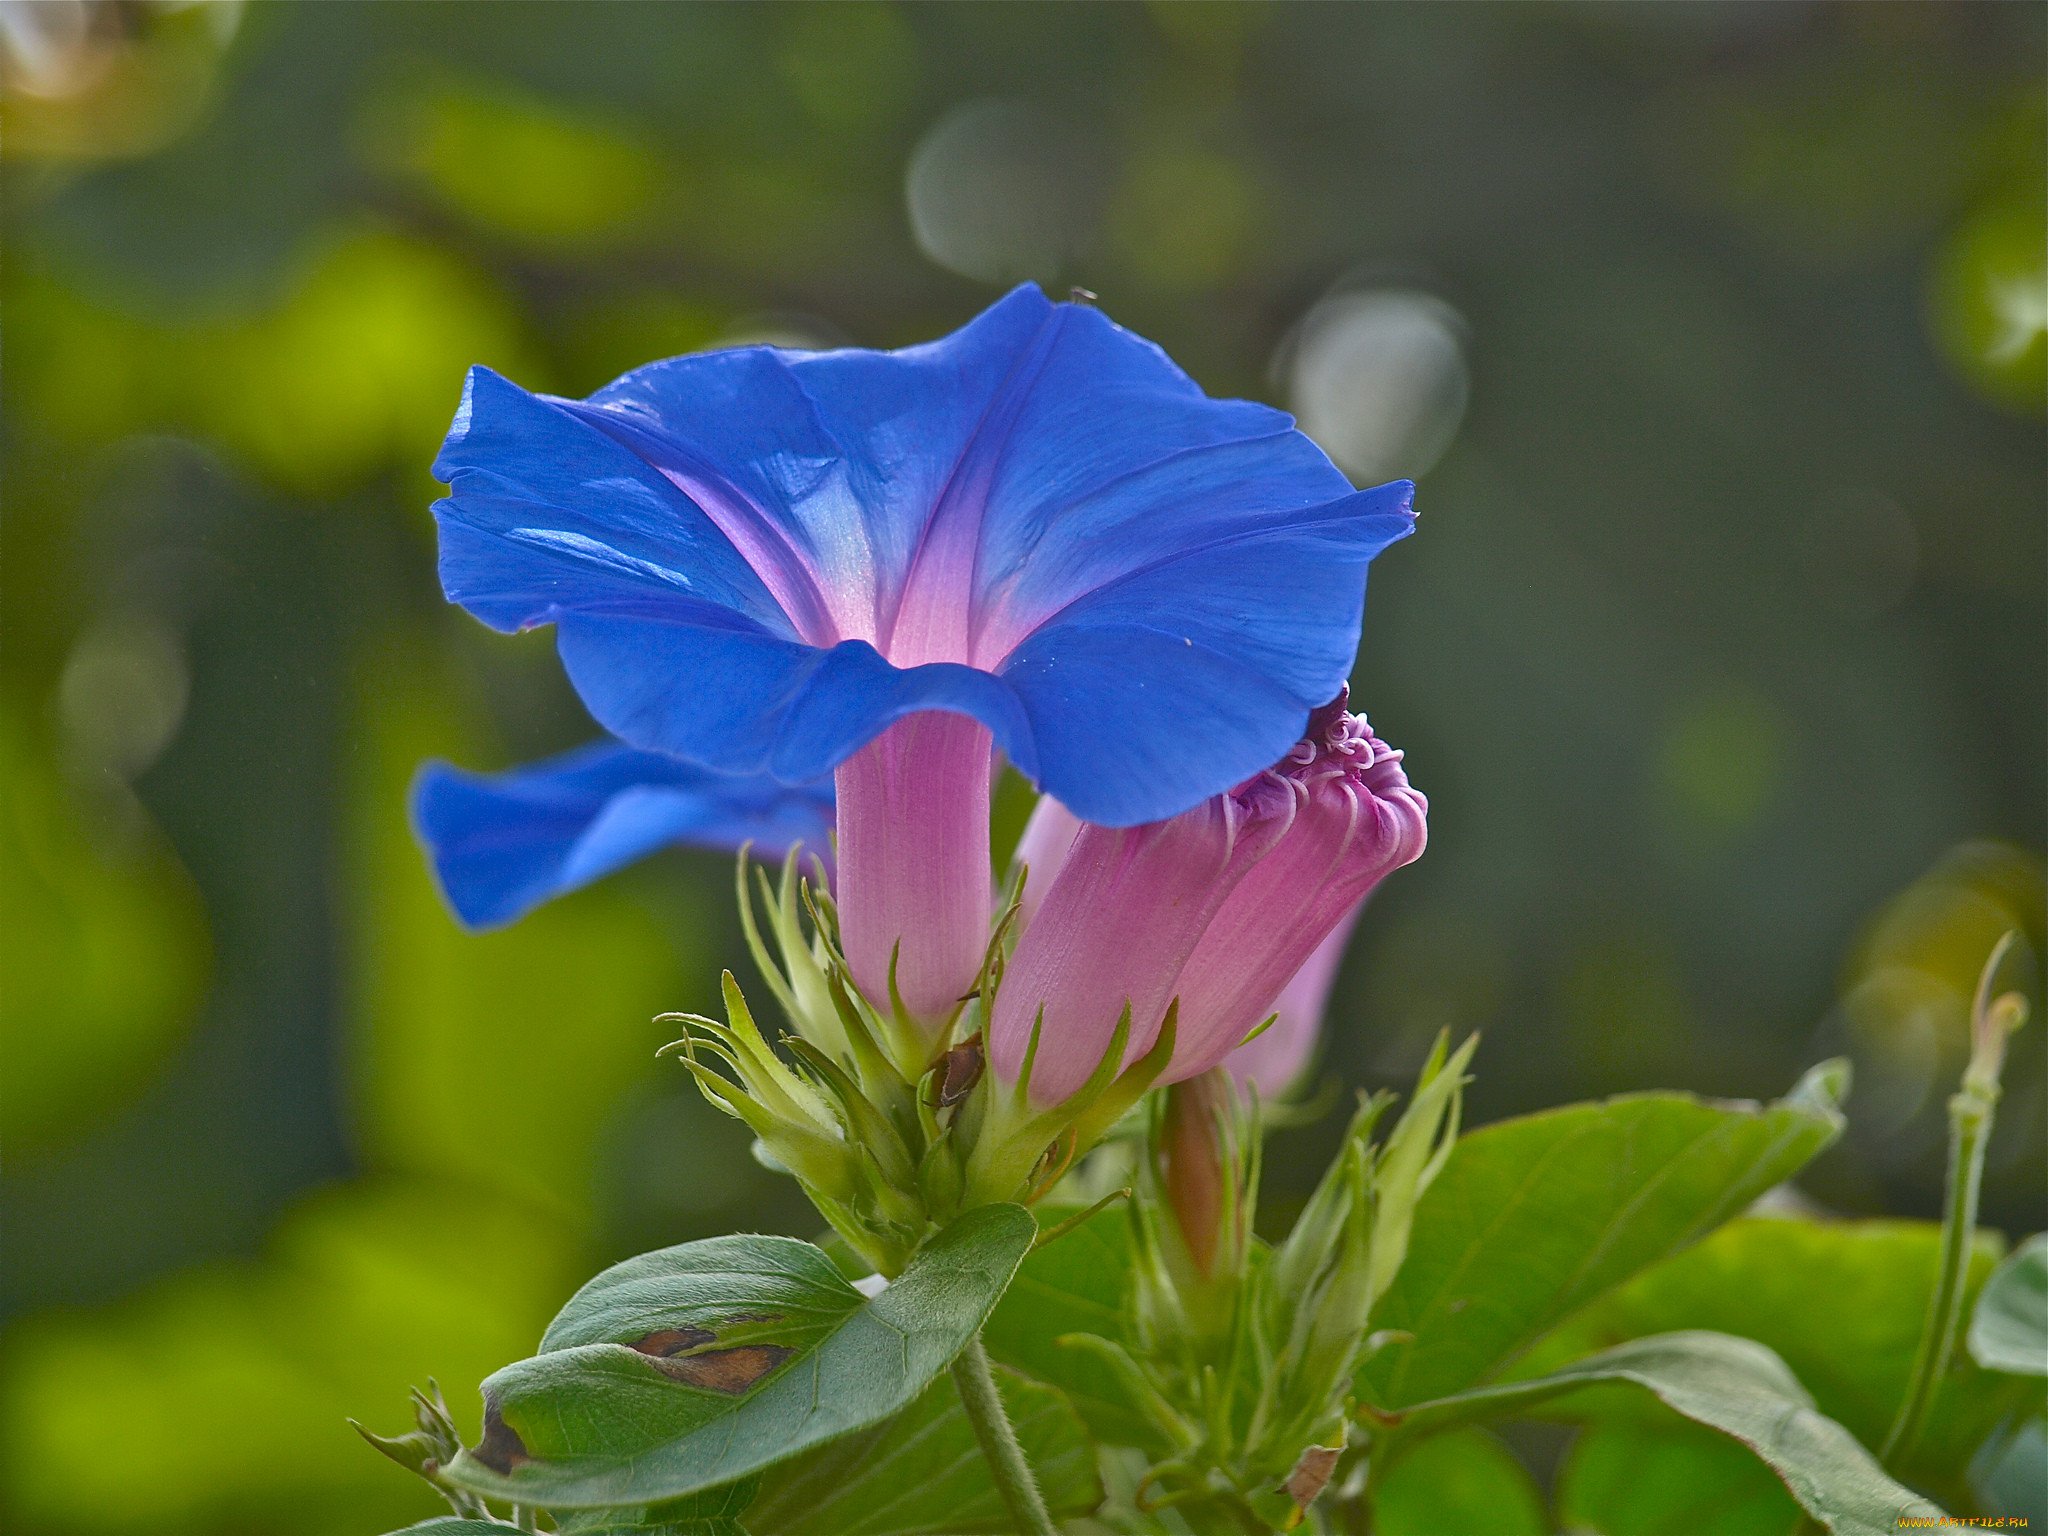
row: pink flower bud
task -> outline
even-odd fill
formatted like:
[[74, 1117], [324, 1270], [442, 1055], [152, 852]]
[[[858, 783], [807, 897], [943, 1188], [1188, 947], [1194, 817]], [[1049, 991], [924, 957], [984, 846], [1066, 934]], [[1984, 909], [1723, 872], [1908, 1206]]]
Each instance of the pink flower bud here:
[[[1162, 1080], [1183, 1080], [1219, 1063], [1270, 1012], [1283, 989], [1379, 879], [1422, 852], [1427, 801], [1407, 784], [1399, 756], [1345, 709], [1342, 694], [1311, 717], [1308, 735], [1275, 767], [1169, 821], [1120, 830], [1082, 824], [1017, 942], [989, 1024], [991, 1059], [998, 1074], [1015, 1080], [1035, 1025], [1042, 1034], [1028, 1090], [1035, 1103], [1055, 1104], [1074, 1092], [1100, 1061], [1126, 1004], [1133, 1014], [1126, 1063], [1155, 1042], [1170, 1002], [1179, 999], [1174, 1054]], [[1061, 813], [1042, 809], [1033, 826], [1043, 847], [1057, 847]]]
[[986, 727], [963, 715], [930, 711], [901, 718], [840, 765], [836, 772], [837, 854], [834, 878], [843, 948], [854, 978], [871, 1003], [887, 1012], [891, 969], [906, 1010], [935, 1031], [976, 984], [988, 940], [992, 879], [988, 832], [993, 768], [992, 736]]
[[1179, 1034], [1167, 1081], [1197, 1073], [1223, 1060], [1274, 1008], [1285, 987], [1381, 878], [1420, 856], [1425, 844], [1427, 800], [1407, 782], [1399, 753], [1376, 738], [1363, 719], [1344, 712], [1342, 696], [1311, 719], [1310, 734], [1266, 777], [1285, 780], [1301, 801], [1289, 836], [1231, 892], [1180, 976]]
[[1277, 842], [1294, 815], [1294, 796], [1263, 785], [1264, 775], [1247, 788], [1218, 795], [1171, 819], [1129, 828], [1082, 825], [1006, 968], [989, 1028], [990, 1057], [999, 1076], [1015, 1081], [1036, 1027], [1042, 1036], [1028, 1089], [1033, 1103], [1061, 1103], [1079, 1089], [1102, 1060], [1126, 1005], [1133, 1015], [1125, 1063], [1143, 1054], [1156, 1040], [1182, 968], [1230, 890]]

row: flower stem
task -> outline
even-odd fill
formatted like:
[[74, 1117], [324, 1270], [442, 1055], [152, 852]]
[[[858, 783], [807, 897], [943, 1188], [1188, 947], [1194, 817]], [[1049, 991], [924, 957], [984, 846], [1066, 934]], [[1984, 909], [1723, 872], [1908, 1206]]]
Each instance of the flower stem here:
[[1057, 1531], [1001, 1400], [981, 1335], [977, 1332], [950, 1367], [969, 1419], [1015, 1527], [1024, 1536], [1057, 1536]]
[[2025, 1017], [2024, 1003], [2015, 995], [1993, 996], [1993, 978], [2015, 936], [2008, 934], [1995, 948], [1984, 969], [1972, 1011], [1973, 1047], [1960, 1090], [1949, 1100], [1950, 1140], [1939, 1271], [1915, 1354], [1909, 1388], [1884, 1443], [1879, 1459], [1896, 1469], [1913, 1453], [1941, 1382], [1947, 1372], [1961, 1327], [1964, 1297], [1971, 1259], [1985, 1155], [1994, 1120], [2007, 1037]]

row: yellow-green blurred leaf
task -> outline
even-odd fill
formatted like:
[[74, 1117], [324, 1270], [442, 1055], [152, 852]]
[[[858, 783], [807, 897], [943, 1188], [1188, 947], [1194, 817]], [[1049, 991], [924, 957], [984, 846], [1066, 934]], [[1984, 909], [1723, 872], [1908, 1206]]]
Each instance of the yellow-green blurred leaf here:
[[630, 233], [657, 198], [662, 177], [659, 159], [621, 127], [571, 112], [558, 103], [525, 94], [500, 81], [441, 81], [424, 89], [410, 105], [380, 124], [373, 152], [477, 227], [536, 244], [586, 246]]
[[584, 1214], [592, 1207], [600, 1143], [613, 1116], [630, 1093], [670, 1080], [653, 1052], [670, 1037], [653, 1015], [703, 1000], [683, 995], [683, 976], [712, 974], [694, 933], [666, 929], [612, 881], [552, 903], [507, 930], [475, 935], [458, 929], [435, 888], [405, 815], [407, 785], [422, 760], [437, 753], [463, 754], [471, 738], [456, 721], [454, 707], [422, 680], [394, 684], [395, 667], [371, 665], [365, 672], [354, 832], [359, 980], [358, 1121], [366, 1150], [384, 1164], [454, 1176]]
[[280, 307], [216, 338], [209, 367], [193, 370], [194, 418], [277, 481], [300, 491], [330, 490], [389, 464], [423, 472], [454, 414], [468, 366], [482, 362], [538, 383], [519, 339], [518, 314], [493, 282], [444, 248], [371, 228], [343, 235], [311, 256], [297, 285]]
[[133, 1300], [85, 1314], [44, 1313], [10, 1334], [0, 1457], [20, 1529], [94, 1533], [271, 1530], [284, 1510], [294, 1536], [354, 1536], [429, 1516], [439, 1504], [430, 1491], [373, 1453], [346, 1426], [349, 1415], [388, 1430], [406, 1420], [405, 1387], [436, 1376], [450, 1400], [466, 1404], [487, 1372], [530, 1348], [577, 1267], [561, 1228], [516, 1205], [408, 1185], [378, 1183], [317, 1194], [286, 1218], [260, 1259], [180, 1272]]
[[337, 492], [395, 466], [410, 473], [423, 501], [432, 491], [427, 468], [456, 408], [467, 368], [483, 362], [535, 386], [546, 382], [529, 354], [517, 310], [496, 282], [445, 248], [372, 227], [338, 230], [308, 252], [280, 299], [245, 314], [174, 321], [134, 317], [33, 270], [9, 286], [10, 368], [39, 423], [80, 442], [144, 431], [177, 431], [204, 436], [272, 483], [304, 495]]
[[199, 898], [181, 866], [123, 786], [108, 786], [123, 814], [96, 816], [17, 726], [0, 718], [0, 947], [4, 947], [6, 983], [0, 992], [0, 1050], [5, 1050], [4, 1091], [0, 1091], [0, 1134], [15, 1152], [75, 1135], [140, 1084], [191, 1018], [207, 973], [208, 940]]

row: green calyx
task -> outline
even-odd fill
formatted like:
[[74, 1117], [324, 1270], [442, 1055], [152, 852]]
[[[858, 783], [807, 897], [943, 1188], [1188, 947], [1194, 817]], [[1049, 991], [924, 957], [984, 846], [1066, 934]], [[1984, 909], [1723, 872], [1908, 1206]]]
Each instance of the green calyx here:
[[1034, 1105], [1028, 1096], [1036, 1033], [1017, 1082], [1002, 1083], [987, 1069], [982, 1030], [1000, 983], [1019, 907], [1015, 890], [993, 930], [977, 984], [936, 1027], [907, 1013], [891, 976], [887, 1000], [870, 999], [854, 981], [839, 943], [837, 914], [818, 868], [806, 879], [793, 851], [775, 879], [741, 855], [737, 882], [743, 931], [751, 954], [790, 1028], [772, 1043], [762, 1031], [732, 974], [722, 976], [723, 1020], [686, 1012], [661, 1016], [685, 1031], [660, 1053], [677, 1057], [711, 1103], [749, 1126], [763, 1160], [793, 1175], [834, 1230], [881, 1274], [896, 1275], [929, 1234], [969, 1208], [1037, 1199], [1135, 1106], [1171, 1060], [1175, 1022], [1170, 1012], [1153, 1047], [1127, 1068], [1121, 1066], [1133, 1025], [1127, 1007], [1100, 1065], [1077, 1093], [1054, 1107]]
[[1153, 1107], [1132, 1216], [1134, 1259], [1131, 1334], [1136, 1350], [1094, 1336], [1066, 1341], [1103, 1359], [1171, 1451], [1155, 1460], [1140, 1491], [1141, 1508], [1176, 1507], [1195, 1529], [1292, 1528], [1345, 1465], [1354, 1373], [1375, 1345], [1374, 1312], [1404, 1260], [1417, 1203], [1443, 1165], [1458, 1130], [1462, 1089], [1476, 1038], [1454, 1051], [1440, 1038], [1407, 1107], [1382, 1139], [1374, 1135], [1393, 1101], [1385, 1093], [1363, 1098], [1333, 1162], [1284, 1241], [1270, 1249], [1249, 1235], [1258, 1182], [1259, 1112], [1222, 1079], [1177, 1085]]

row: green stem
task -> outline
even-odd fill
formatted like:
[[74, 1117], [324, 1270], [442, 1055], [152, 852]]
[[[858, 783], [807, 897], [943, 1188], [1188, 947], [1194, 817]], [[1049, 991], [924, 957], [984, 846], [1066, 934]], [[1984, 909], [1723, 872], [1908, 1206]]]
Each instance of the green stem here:
[[1882, 1448], [1881, 1461], [1894, 1468], [1912, 1454], [1940, 1383], [1950, 1364], [1961, 1321], [1965, 1285], [1969, 1268], [1986, 1146], [1993, 1118], [1992, 1102], [1966, 1088], [1951, 1099], [1948, 1177], [1941, 1242], [1940, 1269], [1915, 1353], [1909, 1390]]
[[1001, 1495], [1018, 1532], [1025, 1536], [1057, 1536], [1057, 1528], [1052, 1520], [1001, 1399], [981, 1336], [977, 1331], [950, 1367], [962, 1402]]
[[1939, 1271], [1915, 1354], [1908, 1392], [1884, 1442], [1879, 1460], [1896, 1469], [1914, 1452], [1940, 1384], [1950, 1365], [1962, 1323], [1963, 1302], [1971, 1260], [1985, 1155], [1995, 1117], [2007, 1037], [2024, 1018], [2025, 1008], [2019, 997], [1994, 997], [1994, 978], [2015, 936], [2008, 934], [1996, 945], [1983, 970], [1972, 1009], [1972, 1053], [1959, 1091], [1949, 1099], [1950, 1140]]

